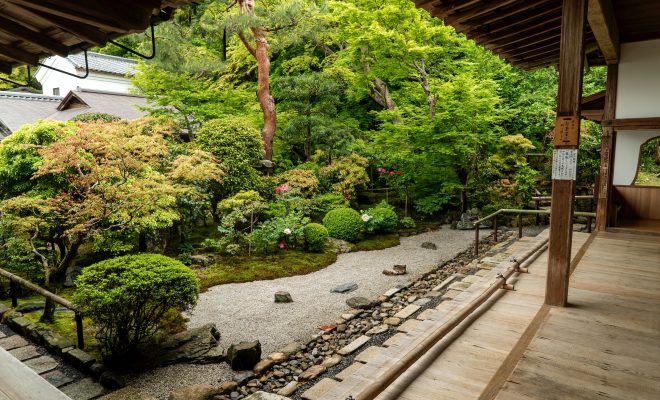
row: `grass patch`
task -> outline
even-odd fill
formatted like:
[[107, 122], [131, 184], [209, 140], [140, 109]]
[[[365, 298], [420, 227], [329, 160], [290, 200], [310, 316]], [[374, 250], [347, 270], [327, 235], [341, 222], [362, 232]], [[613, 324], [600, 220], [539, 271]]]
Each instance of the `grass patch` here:
[[400, 239], [398, 234], [387, 234], [373, 237], [363, 240], [357, 243], [351, 245], [351, 251], [355, 252], [358, 251], [365, 251], [380, 250], [396, 246], [400, 244]]
[[635, 182], [636, 185], [655, 186], [660, 186], [660, 171], [655, 172], [651, 171], [647, 172], [648, 171], [639, 171], [637, 178]]
[[260, 280], [267, 280], [310, 273], [324, 268], [336, 261], [337, 256], [334, 252], [316, 253], [308, 253], [292, 250], [273, 255], [244, 256], [226, 257], [211, 266], [200, 268], [194, 270], [200, 280], [202, 289], [221, 284], [246, 282]]

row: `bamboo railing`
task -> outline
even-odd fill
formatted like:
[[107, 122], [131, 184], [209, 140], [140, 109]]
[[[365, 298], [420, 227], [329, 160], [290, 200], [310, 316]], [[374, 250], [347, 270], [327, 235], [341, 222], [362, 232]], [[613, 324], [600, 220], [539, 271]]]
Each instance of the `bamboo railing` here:
[[54, 304], [58, 304], [75, 312], [75, 317], [77, 340], [77, 347], [83, 349], [84, 345], [83, 325], [82, 318], [83, 313], [81, 308], [68, 300], [63, 298], [8, 271], [0, 269], [0, 276], [7, 278], [10, 283], [10, 294], [12, 303], [12, 307], [17, 307], [18, 303], [18, 285], [22, 286], [29, 290], [37, 293], [46, 299], [44, 309], [44, 313], [42, 319], [51, 320], [54, 309]]
[[[475, 233], [475, 243], [474, 252], [477, 257], [479, 253], [479, 246], [480, 224], [492, 218], [493, 232], [493, 238], [496, 243], [498, 241], [497, 216], [501, 214], [518, 214], [518, 226], [519, 230], [518, 237], [522, 238], [523, 234], [522, 215], [549, 215], [551, 214], [550, 210], [535, 210], [513, 209], [500, 209], [489, 215], [478, 220], [474, 221]], [[596, 217], [596, 213], [592, 212], [574, 212], [573, 217], [578, 216], [587, 217], [588, 221], [587, 225], [587, 229], [590, 234], [591, 230], [592, 219]]]

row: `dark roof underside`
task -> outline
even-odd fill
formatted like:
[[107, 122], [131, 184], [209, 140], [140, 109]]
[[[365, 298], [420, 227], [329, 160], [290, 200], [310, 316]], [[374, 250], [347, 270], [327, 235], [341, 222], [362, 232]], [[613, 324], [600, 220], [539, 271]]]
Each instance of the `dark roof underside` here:
[[193, 0], [0, 0], [0, 73], [10, 73], [12, 67], [23, 64], [36, 66], [40, 59], [52, 55], [66, 56], [94, 46], [103, 46], [110, 40], [132, 33], [141, 32], [148, 28], [151, 21], [158, 22], [162, 15], [161, 10], [167, 12], [174, 8]]
[[[414, 0], [416, 5], [427, 10], [431, 15], [444, 20], [445, 24], [453, 26], [457, 32], [464, 34], [511, 63], [525, 69], [529, 69], [557, 63], [559, 59], [559, 50], [561, 27], [562, 0]], [[660, 0], [613, 0], [614, 9], [622, 43], [660, 38]], [[604, 63], [595, 38], [589, 26], [587, 26], [586, 39], [586, 50], [591, 65]]]

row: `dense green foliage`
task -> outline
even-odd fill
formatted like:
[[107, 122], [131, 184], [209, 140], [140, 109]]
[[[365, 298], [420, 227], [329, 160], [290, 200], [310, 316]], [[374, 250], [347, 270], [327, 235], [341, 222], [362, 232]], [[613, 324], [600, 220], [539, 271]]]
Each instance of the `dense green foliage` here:
[[134, 354], [140, 345], [146, 343], [153, 338], [157, 331], [162, 318], [172, 308], [182, 311], [194, 306], [197, 300], [199, 289], [199, 283], [192, 271], [181, 263], [166, 256], [155, 254], [139, 254], [108, 259], [85, 268], [82, 274], [76, 279], [77, 289], [73, 300], [82, 307], [98, 328], [97, 338], [102, 347], [105, 357], [114, 362]]
[[381, 206], [369, 209], [365, 213], [370, 217], [366, 224], [366, 228], [368, 232], [377, 233], [388, 233], [392, 232], [397, 228], [398, 222], [398, 218], [396, 213], [392, 208]]
[[327, 229], [330, 236], [331, 237], [352, 242], [356, 241], [364, 229], [365, 222], [357, 211], [349, 208], [340, 208], [329, 211], [323, 219], [323, 224]]
[[305, 247], [308, 251], [315, 252], [322, 252], [325, 248], [329, 237], [329, 233], [327, 228], [321, 224], [315, 223], [311, 223], [306, 225], [304, 229], [304, 237]]
[[96, 112], [87, 112], [76, 115], [70, 119], [70, 121], [85, 122], [112, 122], [119, 121], [121, 118], [112, 114]]

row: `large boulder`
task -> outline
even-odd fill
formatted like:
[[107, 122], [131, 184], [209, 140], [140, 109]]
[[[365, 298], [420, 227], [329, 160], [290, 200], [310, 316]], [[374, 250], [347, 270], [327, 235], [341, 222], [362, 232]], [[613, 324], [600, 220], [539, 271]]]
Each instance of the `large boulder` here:
[[187, 330], [171, 336], [164, 341], [151, 353], [157, 355], [153, 361], [155, 365], [160, 366], [168, 365], [182, 362], [197, 363], [206, 363], [221, 362], [224, 358], [224, 352], [218, 346], [218, 342], [220, 338], [220, 333], [217, 329], [215, 324], [211, 323], [199, 327]]
[[261, 359], [261, 346], [259, 341], [258, 341], [246, 342], [241, 342], [237, 344], [232, 344], [227, 351], [226, 360], [233, 370], [237, 371], [246, 370], [252, 370]]

